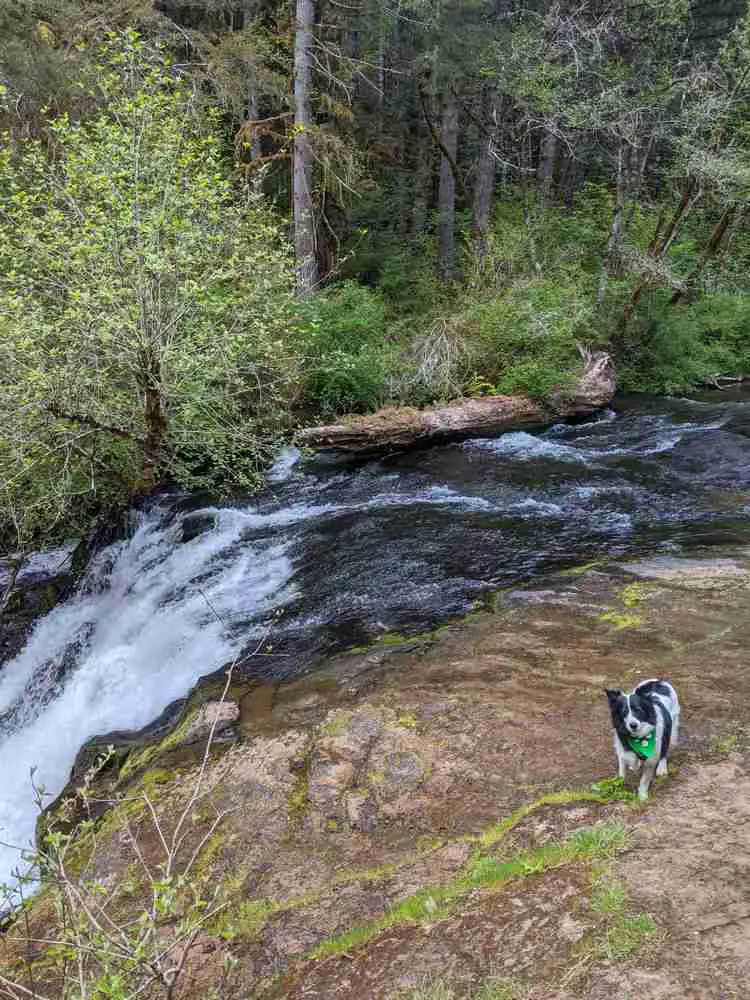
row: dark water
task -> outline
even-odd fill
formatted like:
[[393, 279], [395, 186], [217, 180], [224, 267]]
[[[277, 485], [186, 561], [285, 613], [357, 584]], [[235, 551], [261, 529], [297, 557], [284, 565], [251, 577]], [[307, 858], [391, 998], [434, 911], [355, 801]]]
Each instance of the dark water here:
[[698, 400], [622, 399], [615, 410], [578, 426], [559, 425], [535, 436], [522, 431], [372, 462], [351, 471], [310, 467], [298, 471], [258, 508], [273, 512], [293, 502], [321, 510], [295, 525], [294, 566], [300, 598], [285, 607], [277, 628], [277, 640], [297, 646], [296, 631], [304, 619], [308, 653], [364, 641], [382, 627], [395, 630], [420, 629], [466, 610], [487, 591], [531, 578], [550, 569], [577, 564], [596, 557], [657, 550], [671, 552], [750, 538], [750, 400], [714, 393]]
[[[287, 678], [313, 667], [326, 655], [372, 639], [385, 630], [420, 631], [468, 610], [487, 592], [598, 557], [657, 551], [678, 552], [702, 545], [750, 541], [750, 397], [715, 393], [696, 400], [623, 399], [614, 411], [577, 426], [556, 426], [541, 434], [514, 433], [348, 466], [319, 460], [293, 465], [288, 454], [279, 464], [274, 482], [260, 499], [196, 511], [196, 501], [169, 499], [138, 517], [131, 537], [98, 554], [76, 594], [39, 621], [24, 649], [0, 670], [0, 841], [27, 845], [33, 836], [35, 813], [28, 771], [54, 795], [64, 786], [79, 747], [92, 735], [145, 726], [198, 680], [240, 655], [246, 673]], [[17, 861], [17, 853], [0, 845], [0, 883]]]

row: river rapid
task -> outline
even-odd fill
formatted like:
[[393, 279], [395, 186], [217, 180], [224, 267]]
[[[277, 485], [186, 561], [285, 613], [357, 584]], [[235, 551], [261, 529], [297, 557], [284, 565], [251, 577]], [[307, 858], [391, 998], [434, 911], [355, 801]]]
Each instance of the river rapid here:
[[486, 593], [592, 559], [750, 541], [750, 396], [713, 393], [693, 400], [621, 399], [615, 408], [584, 424], [555, 426], [541, 433], [509, 433], [352, 465], [317, 458], [303, 464], [292, 449], [282, 454], [264, 494], [220, 507], [201, 507], [194, 498], [166, 497], [134, 515], [130, 536], [96, 554], [75, 594], [39, 621], [21, 652], [0, 667], [0, 882], [8, 882], [33, 839], [36, 814], [32, 781], [53, 797], [65, 786], [78, 749], [93, 735], [143, 728], [203, 677], [239, 656], [245, 674], [286, 678], [313, 669], [326, 655], [374, 640], [383, 631], [418, 632], [471, 609]]

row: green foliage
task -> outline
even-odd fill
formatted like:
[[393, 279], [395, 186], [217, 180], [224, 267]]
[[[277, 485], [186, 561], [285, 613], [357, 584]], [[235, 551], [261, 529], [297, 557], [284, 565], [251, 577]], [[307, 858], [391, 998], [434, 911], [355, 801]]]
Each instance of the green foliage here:
[[[162, 478], [218, 490], [256, 486], [275, 439], [295, 418], [310, 420], [369, 410], [392, 400], [420, 405], [475, 391], [523, 392], [545, 401], [580, 372], [576, 344], [611, 345], [626, 389], [683, 392], [708, 374], [746, 372], [750, 242], [741, 215], [750, 190], [749, 17], [735, 1], [709, 43], [694, 34], [694, 18], [706, 14], [684, 0], [645, 5], [639, 0], [619, 0], [605, 12], [593, 4], [572, 21], [553, 5], [543, 15], [476, 0], [457, 5], [410, 0], [395, 11], [371, 2], [345, 6], [315, 26], [327, 71], [316, 73], [313, 125], [316, 238], [320, 268], [339, 280], [296, 311], [291, 302], [292, 267], [279, 219], [244, 176], [290, 213], [288, 167], [296, 126], [289, 116], [291, 24], [279, 5], [169, 5], [165, 14], [147, 2], [42, 0], [5, 6], [0, 14], [0, 126], [10, 131], [0, 159], [0, 545], [24, 549], [32, 539], [82, 530], [93, 514]], [[441, 95], [449, 85], [461, 104], [454, 213], [459, 279], [442, 283], [436, 269], [440, 223], [437, 207]], [[490, 131], [495, 177], [488, 222], [474, 217], [475, 183]], [[715, 226], [728, 210], [731, 222], [718, 246], [709, 246]], [[689, 199], [664, 247], [660, 243], [683, 196]], [[556, 152], [545, 165], [545, 139], [555, 136]], [[536, 171], [551, 166], [548, 189]], [[243, 170], [232, 172], [231, 148]]]
[[379, 294], [353, 282], [346, 282], [304, 304], [299, 349], [303, 362], [303, 406], [324, 417], [347, 412], [361, 412], [374, 408], [389, 397], [388, 379], [397, 368], [397, 349], [388, 342], [385, 305]]
[[520, 362], [511, 366], [507, 373], [499, 380], [497, 388], [501, 394], [524, 393], [533, 398], [544, 400], [550, 397], [554, 391], [563, 388], [569, 376], [557, 367], [549, 363], [529, 360]]
[[567, 376], [579, 367], [578, 343], [585, 338], [587, 321], [591, 318], [591, 308], [580, 288], [550, 280], [532, 279], [517, 282], [497, 297], [470, 307], [465, 318], [468, 342], [475, 370], [487, 381], [504, 391], [524, 391], [534, 395], [545, 396], [565, 382]]
[[276, 222], [257, 194], [237, 195], [224, 167], [216, 114], [201, 105], [195, 88], [177, 72], [166, 52], [130, 31], [111, 38], [99, 52], [97, 94], [103, 109], [77, 121], [64, 113], [48, 120], [45, 139], [23, 138], [0, 152], [0, 190], [4, 207], [0, 222], [0, 408], [2, 432], [0, 447], [4, 483], [0, 521], [15, 525], [20, 545], [47, 520], [66, 521], [76, 507], [95, 503], [113, 492], [124, 495], [155, 476], [168, 475], [186, 485], [252, 486], [279, 425], [295, 375], [294, 360], [284, 338], [291, 314], [291, 263]]
[[385, 257], [379, 276], [378, 287], [396, 312], [402, 315], [423, 314], [431, 312], [442, 297], [443, 293], [435, 271], [435, 265], [429, 249], [423, 244], [393, 251]]
[[522, 189], [512, 188], [495, 205], [489, 242], [489, 250], [495, 269], [518, 278], [542, 275], [562, 279], [569, 276], [579, 281], [582, 273], [595, 274], [600, 265], [602, 250], [612, 215], [613, 203], [611, 191], [601, 185], [588, 183], [575, 196], [572, 212], [553, 205], [540, 209], [528, 210]]
[[688, 391], [704, 376], [720, 374], [743, 374], [750, 371], [750, 343], [747, 338], [747, 330], [750, 323], [750, 293], [733, 294], [717, 292], [705, 295], [692, 303], [671, 306], [664, 295], [656, 297], [651, 318], [641, 333], [637, 334], [639, 346], [634, 358], [623, 368], [621, 383], [624, 389], [641, 391], [674, 393]]

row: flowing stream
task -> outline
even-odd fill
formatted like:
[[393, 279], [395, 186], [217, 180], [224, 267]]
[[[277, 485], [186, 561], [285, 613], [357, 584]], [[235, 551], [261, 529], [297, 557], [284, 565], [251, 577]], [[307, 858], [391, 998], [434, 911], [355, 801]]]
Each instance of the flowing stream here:
[[384, 630], [419, 631], [466, 611], [488, 591], [596, 557], [750, 540], [750, 403], [740, 395], [710, 394], [699, 400], [622, 400], [614, 411], [586, 424], [556, 426], [536, 436], [522, 431], [351, 466], [318, 460], [302, 465], [293, 451], [283, 453], [264, 495], [218, 508], [200, 508], [189, 498], [169, 498], [135, 516], [131, 537], [98, 553], [74, 595], [40, 620], [20, 653], [0, 667], [0, 841], [0, 883], [10, 880], [21, 848], [31, 845], [36, 817], [31, 776], [53, 796], [63, 788], [80, 745], [95, 734], [143, 728], [197, 682], [241, 653], [256, 651], [245, 663], [247, 673], [285, 678], [313, 668], [325, 655], [371, 640]]

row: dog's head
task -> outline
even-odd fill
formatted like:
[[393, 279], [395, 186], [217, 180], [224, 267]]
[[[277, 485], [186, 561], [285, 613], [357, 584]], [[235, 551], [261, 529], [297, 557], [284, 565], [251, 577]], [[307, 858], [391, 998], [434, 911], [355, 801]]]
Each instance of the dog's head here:
[[648, 738], [655, 727], [656, 719], [654, 707], [649, 699], [635, 693], [628, 695], [621, 691], [608, 689], [606, 693], [610, 707], [613, 724], [619, 734], [635, 738]]

